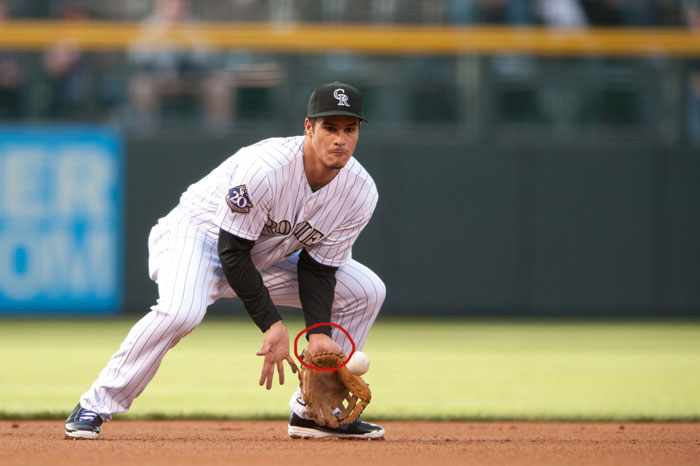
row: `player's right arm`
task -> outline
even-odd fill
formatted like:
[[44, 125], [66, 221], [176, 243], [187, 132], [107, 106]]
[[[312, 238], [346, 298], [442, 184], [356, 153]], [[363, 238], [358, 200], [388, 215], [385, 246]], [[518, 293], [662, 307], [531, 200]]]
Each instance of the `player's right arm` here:
[[275, 322], [282, 320], [281, 316], [270, 298], [269, 293], [263, 282], [261, 275], [254, 265], [251, 256], [251, 250], [256, 242], [238, 237], [220, 228], [218, 243], [218, 253], [224, 274], [229, 284], [236, 294], [243, 302], [246, 310], [260, 330], [264, 333]]
[[272, 189], [266, 172], [249, 153], [244, 150], [233, 158], [241, 160], [229, 167], [228, 184], [219, 201], [219, 208], [216, 215], [216, 222], [220, 227], [218, 241], [218, 253], [225, 277], [231, 287], [244, 304], [246, 309], [263, 333], [274, 323], [282, 319], [270, 298], [269, 293], [251, 259], [251, 250], [262, 231], [268, 215]]
[[288, 333], [263, 281], [251, 258], [251, 250], [263, 229], [269, 207], [271, 188], [264, 171], [254, 163], [241, 167], [236, 167], [230, 181], [230, 187], [227, 191], [217, 215], [217, 221], [220, 226], [218, 242], [218, 253], [224, 274], [229, 284], [236, 294], [243, 302], [246, 310], [256, 324], [265, 334], [262, 348], [257, 354], [264, 357], [263, 367], [260, 380], [260, 385], [266, 384], [267, 390], [272, 387], [275, 366], [278, 370], [280, 384], [284, 383], [283, 361], [287, 361], [295, 373], [297, 368], [290, 354]]
[[274, 372], [276, 366], [280, 384], [284, 383], [283, 361], [287, 361], [293, 373], [297, 373], [297, 368], [290, 354], [288, 332], [276, 307], [273, 303], [258, 271], [252, 262], [250, 251], [254, 245], [254, 241], [240, 238], [220, 228], [219, 234], [218, 247], [219, 256], [226, 279], [239, 298], [243, 301], [246, 310], [256, 324], [265, 334], [262, 347], [256, 354], [264, 357], [263, 366], [259, 383], [271, 389], [274, 378]]

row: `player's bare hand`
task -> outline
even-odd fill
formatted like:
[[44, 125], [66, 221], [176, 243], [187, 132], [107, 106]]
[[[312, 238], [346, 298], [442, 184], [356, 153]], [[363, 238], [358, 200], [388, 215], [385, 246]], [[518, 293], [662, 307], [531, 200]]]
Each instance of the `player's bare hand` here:
[[267, 389], [270, 390], [272, 386], [274, 378], [275, 366], [277, 369], [280, 385], [284, 384], [284, 371], [283, 362], [287, 361], [290, 366], [293, 373], [296, 373], [298, 369], [289, 351], [289, 342], [288, 331], [282, 321], [278, 321], [269, 327], [264, 336], [262, 347], [255, 355], [264, 356], [263, 366], [259, 383], [261, 386], [265, 384]]
[[343, 351], [338, 344], [328, 336], [324, 334], [310, 334], [309, 337], [309, 343], [307, 349], [311, 355], [323, 352], [338, 352]]

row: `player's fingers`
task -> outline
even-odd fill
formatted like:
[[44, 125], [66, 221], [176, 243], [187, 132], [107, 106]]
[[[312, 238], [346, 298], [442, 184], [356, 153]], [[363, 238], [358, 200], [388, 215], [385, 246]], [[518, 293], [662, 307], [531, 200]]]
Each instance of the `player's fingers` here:
[[269, 353], [271, 348], [270, 345], [263, 344], [263, 345], [260, 350], [256, 353], [256, 355], [261, 356], [263, 356]]
[[269, 362], [264, 362], [259, 383], [260, 386], [264, 385], [265, 383], [271, 376], [270, 372], [272, 368]]
[[266, 358], [266, 389], [269, 390], [271, 389], [274, 381], [274, 377], [275, 363], [268, 358]]
[[266, 385], [266, 389], [269, 390], [272, 388], [273, 381], [274, 377], [274, 367], [270, 367], [270, 369], [268, 373], [268, 376]]
[[283, 362], [281, 361], [277, 363], [277, 368], [279, 377], [279, 381], [280, 385], [283, 385], [284, 383], [284, 373]]
[[297, 373], [298, 369], [298, 368], [293, 359], [290, 355], [286, 359], [289, 364], [291, 369], [293, 373]]

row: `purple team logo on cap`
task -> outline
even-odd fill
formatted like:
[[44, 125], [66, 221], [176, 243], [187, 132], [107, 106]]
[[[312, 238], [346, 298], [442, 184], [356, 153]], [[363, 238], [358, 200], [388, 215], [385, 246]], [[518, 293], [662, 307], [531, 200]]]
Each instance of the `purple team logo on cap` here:
[[345, 90], [341, 88], [339, 88], [334, 91], [333, 96], [334, 94], [334, 98], [338, 100], [338, 106], [345, 106], [350, 107], [350, 105], [348, 101], [348, 96], [349, 95], [345, 94]]
[[239, 185], [228, 190], [228, 194], [226, 196], [226, 202], [232, 212], [239, 213], [248, 213], [253, 206], [248, 194], [247, 189], [245, 185]]

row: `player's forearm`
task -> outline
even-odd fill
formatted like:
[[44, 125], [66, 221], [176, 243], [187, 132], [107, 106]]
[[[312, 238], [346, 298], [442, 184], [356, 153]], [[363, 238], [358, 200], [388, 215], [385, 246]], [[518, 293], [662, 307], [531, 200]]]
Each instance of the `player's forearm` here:
[[219, 231], [218, 252], [224, 274], [229, 284], [236, 294], [242, 301], [248, 313], [259, 328], [264, 332], [274, 323], [282, 319], [271, 299], [260, 274], [255, 267], [250, 256], [250, 251], [254, 245], [253, 241], [242, 239], [223, 230]]
[[[334, 300], [337, 268], [320, 264], [311, 257], [306, 250], [302, 249], [299, 258], [297, 268], [299, 288], [299, 294], [306, 325], [308, 327], [321, 322], [330, 322], [332, 305]], [[308, 331], [306, 335], [319, 333], [331, 336], [332, 327], [328, 326], [321, 326]]]

